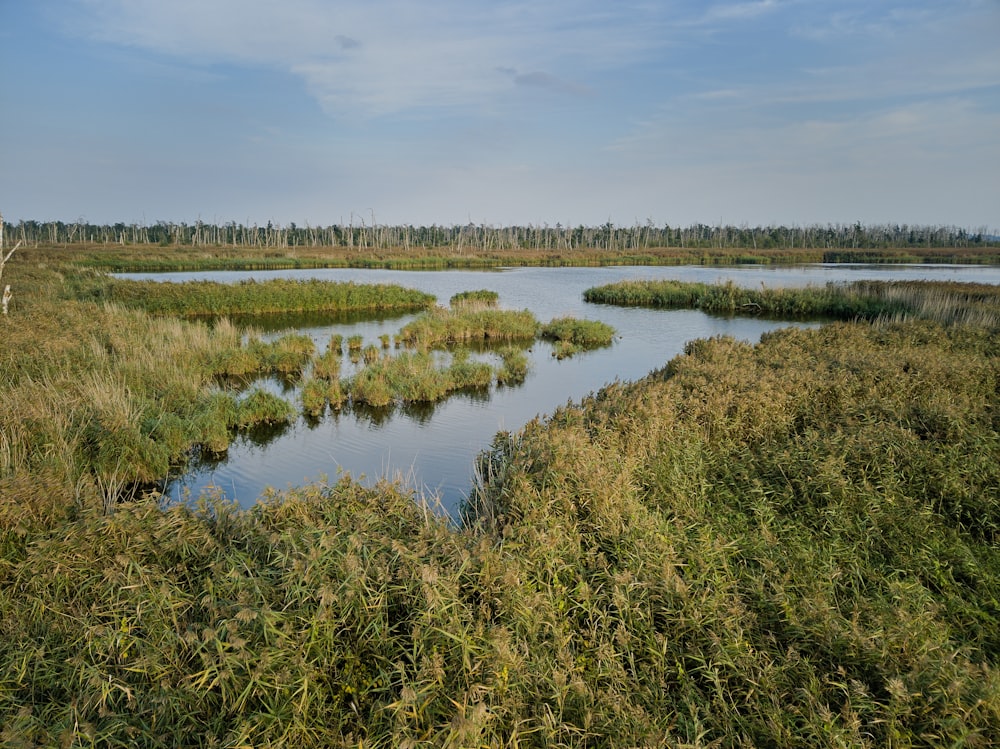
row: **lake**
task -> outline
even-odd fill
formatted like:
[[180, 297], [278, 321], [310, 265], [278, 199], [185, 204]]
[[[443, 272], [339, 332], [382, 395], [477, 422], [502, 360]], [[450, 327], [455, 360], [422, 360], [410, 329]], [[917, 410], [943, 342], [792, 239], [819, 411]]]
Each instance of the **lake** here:
[[[455, 516], [472, 483], [474, 459], [500, 429], [512, 431], [570, 401], [576, 401], [614, 380], [633, 381], [664, 365], [692, 339], [724, 334], [755, 343], [764, 332], [795, 323], [744, 317], [717, 317], [694, 311], [662, 311], [587, 304], [581, 298], [586, 288], [629, 279], [671, 279], [712, 283], [730, 281], [742, 286], [796, 287], [862, 279], [975, 281], [1000, 285], [1000, 267], [936, 265], [809, 265], [803, 266], [528, 268], [482, 271], [405, 271], [334, 269], [240, 272], [122, 274], [118, 277], [167, 281], [208, 280], [231, 282], [245, 279], [306, 278], [363, 283], [393, 283], [434, 294], [442, 306], [457, 292], [478, 289], [497, 291], [502, 309], [530, 309], [542, 324], [561, 315], [600, 320], [614, 326], [619, 334], [612, 346], [557, 361], [548, 342], [536, 341], [529, 356], [531, 368], [523, 385], [492, 388], [489, 392], [460, 394], [435, 404], [391, 408], [387, 410], [349, 409], [314, 420], [301, 417], [285, 428], [238, 436], [222, 460], [196, 459], [187, 472], [167, 482], [164, 494], [178, 501], [210, 489], [249, 506], [268, 488], [281, 488], [326, 479], [333, 481], [343, 471], [368, 484], [382, 477], [399, 478], [425, 495], [439, 497], [443, 510]], [[365, 344], [377, 344], [380, 333], [395, 334], [414, 314], [364, 318], [312, 314], [307, 317], [285, 316], [254, 318], [251, 324], [270, 338], [293, 331], [310, 335], [322, 351], [333, 333], [364, 336]], [[270, 379], [264, 386], [296, 402], [295, 388]]]

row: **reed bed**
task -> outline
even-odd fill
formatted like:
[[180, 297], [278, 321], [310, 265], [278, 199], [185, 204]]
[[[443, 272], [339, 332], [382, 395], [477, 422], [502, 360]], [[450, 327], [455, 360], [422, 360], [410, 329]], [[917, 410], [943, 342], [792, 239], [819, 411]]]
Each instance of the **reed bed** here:
[[203, 281], [179, 283], [114, 279], [98, 277], [87, 283], [80, 283], [75, 295], [86, 300], [107, 301], [159, 315], [192, 316], [221, 316], [295, 312], [368, 310], [414, 310], [428, 308], [436, 301], [432, 295], [398, 286], [386, 284], [356, 284], [352, 282], [277, 279], [261, 282], [250, 280], [232, 284]]
[[490, 310], [457, 311], [437, 308], [422, 315], [402, 328], [397, 337], [403, 344], [425, 348], [437, 348], [455, 344], [482, 341], [493, 343], [533, 340], [538, 332], [539, 323], [530, 311]]
[[584, 320], [568, 317], [554, 319], [540, 330], [541, 337], [555, 342], [553, 355], [560, 359], [566, 358], [581, 351], [607, 346], [612, 343], [616, 332], [613, 327], [600, 321]]
[[459, 292], [452, 296], [449, 301], [450, 308], [454, 310], [489, 309], [494, 309], [498, 307], [499, 303], [499, 294], [491, 290], [482, 289]]
[[523, 383], [526, 378], [529, 367], [528, 356], [524, 350], [513, 347], [506, 347], [498, 352], [501, 358], [501, 365], [496, 372], [496, 377], [498, 385], [515, 385]]
[[800, 289], [743, 289], [730, 282], [723, 284], [693, 283], [668, 280], [664, 281], [625, 281], [589, 289], [584, 292], [585, 302], [670, 309], [689, 308], [724, 314], [758, 314], [786, 318], [821, 318], [847, 320], [855, 319], [874, 320], [880, 317], [899, 320], [914, 317], [948, 323], [963, 321], [995, 328], [1000, 320], [1000, 291], [991, 285], [914, 281], [829, 283], [822, 287], [812, 286]]
[[434, 354], [421, 352], [402, 352], [396, 356], [380, 358], [368, 364], [359, 372], [344, 383], [344, 390], [354, 402], [376, 407], [383, 407], [395, 402], [409, 403], [438, 401], [457, 390], [490, 387], [495, 372], [489, 364], [471, 360], [466, 352], [458, 351], [451, 356], [451, 362], [445, 367]]

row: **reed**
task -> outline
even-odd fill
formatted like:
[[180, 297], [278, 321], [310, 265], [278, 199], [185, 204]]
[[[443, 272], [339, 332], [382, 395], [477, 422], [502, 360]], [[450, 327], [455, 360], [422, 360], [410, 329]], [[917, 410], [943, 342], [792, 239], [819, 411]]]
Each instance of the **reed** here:
[[293, 419], [295, 411], [288, 402], [276, 395], [260, 388], [254, 388], [243, 398], [239, 402], [236, 417], [236, 425], [241, 429], [250, 429], [255, 427], [287, 423]]
[[394, 402], [410, 403], [429, 402], [440, 400], [456, 390], [488, 387], [493, 380], [494, 370], [488, 363], [472, 361], [466, 352], [459, 351], [454, 353], [449, 363], [445, 365], [433, 354], [421, 352], [403, 352], [393, 357], [381, 357], [371, 363], [349, 380], [345, 388], [354, 402], [382, 408]]
[[502, 362], [496, 373], [497, 382], [501, 385], [514, 385], [523, 383], [526, 378], [529, 366], [527, 354], [523, 350], [512, 347], [506, 347], [499, 352]]
[[584, 320], [568, 317], [561, 317], [553, 320], [541, 329], [541, 337], [556, 342], [553, 353], [557, 358], [562, 359], [584, 350], [607, 346], [611, 344], [616, 333], [613, 327], [600, 321]]
[[427, 308], [435, 302], [432, 295], [394, 285], [306, 280], [277, 279], [261, 282], [251, 280], [228, 284], [206, 281], [175, 283], [124, 280], [98, 276], [76, 281], [74, 293], [78, 298], [90, 301], [110, 302], [160, 315], [191, 316], [221, 316], [263, 314], [285, 312], [370, 310], [411, 310]]
[[300, 334], [287, 334], [269, 343], [255, 341], [251, 346], [252, 350], [259, 353], [268, 370], [276, 374], [284, 376], [299, 376], [312, 357], [315, 352], [315, 345], [313, 341], [308, 335]]
[[585, 301], [596, 303], [664, 308], [690, 308], [725, 314], [761, 314], [785, 318], [822, 318], [846, 320], [856, 319], [873, 320], [880, 317], [898, 319], [914, 317], [948, 323], [963, 322], [995, 327], [1000, 316], [996, 311], [1000, 298], [997, 288], [989, 285], [927, 282], [880, 282], [862, 281], [845, 284], [830, 283], [822, 287], [808, 287], [800, 289], [743, 289], [730, 282], [715, 285], [668, 281], [626, 281], [585, 290]]
[[372, 365], [380, 359], [382, 355], [381, 350], [373, 344], [371, 344], [362, 350], [362, 359], [366, 365]]
[[449, 303], [450, 308], [454, 310], [472, 310], [493, 309], [498, 307], [499, 301], [499, 294], [491, 290], [482, 289], [461, 292], [457, 293], [450, 298]]
[[[991, 292], [960, 287], [961, 305], [920, 286], [905, 291], [902, 316], [771, 332], [754, 345], [723, 337], [693, 342], [661, 370], [634, 384], [615, 384], [496, 440], [477, 462], [478, 482], [461, 519], [445, 519], [401, 483], [365, 487], [348, 477], [268, 495], [247, 511], [212, 497], [168, 507], [131, 492], [130, 481], [162, 471], [163, 457], [184, 444], [224, 450], [235, 429], [290, 418], [292, 406], [261, 389], [242, 397], [215, 384], [214, 350], [237, 345], [232, 327], [153, 317], [142, 311], [69, 299], [63, 279], [35, 262], [4, 270], [21, 291], [2, 330], [0, 439], [0, 743], [12, 746], [608, 746], [989, 746], [1000, 732], [1000, 443], [997, 330], [990, 322]], [[445, 373], [477, 364], [459, 354], [402, 352], [397, 367]], [[388, 356], [371, 365], [394, 402]]]
[[438, 308], [422, 315], [402, 328], [398, 336], [404, 344], [426, 348], [437, 348], [459, 343], [486, 341], [493, 343], [532, 340], [537, 335], [538, 323], [531, 311], [486, 310], [458, 311]]
[[311, 372], [313, 377], [330, 382], [336, 380], [340, 375], [342, 358], [338, 351], [329, 350], [323, 354], [314, 358]]

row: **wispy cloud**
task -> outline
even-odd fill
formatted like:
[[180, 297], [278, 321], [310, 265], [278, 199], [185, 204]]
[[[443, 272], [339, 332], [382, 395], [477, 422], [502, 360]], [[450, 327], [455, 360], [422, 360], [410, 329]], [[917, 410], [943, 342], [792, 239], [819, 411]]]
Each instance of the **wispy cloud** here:
[[648, 22], [655, 9], [617, 7], [611, 15], [598, 0], [566, 0], [543, 4], [468, 2], [453, 0], [413, 3], [396, 0], [371, 0], [365, 3], [288, 0], [280, 4], [261, 0], [170, 0], [78, 0], [85, 14], [75, 19], [75, 30], [102, 41], [134, 47], [199, 64], [238, 64], [270, 67], [300, 77], [308, 89], [332, 115], [375, 116], [428, 107], [441, 108], [476, 105], [511, 88], [496, 72], [499, 67], [519, 68], [513, 76], [514, 84], [572, 94], [586, 94], [591, 88], [578, 77], [620, 65], [661, 42]]
[[514, 68], [501, 67], [496, 70], [511, 79], [516, 86], [542, 89], [557, 93], [576, 95], [588, 95], [594, 93], [592, 88], [575, 82], [563, 79], [544, 71], [535, 71], [523, 73]]
[[701, 18], [702, 23], [709, 23], [719, 21], [751, 19], [778, 10], [780, 3], [775, 0], [759, 0], [752, 2], [743, 2], [714, 5], [709, 8]]

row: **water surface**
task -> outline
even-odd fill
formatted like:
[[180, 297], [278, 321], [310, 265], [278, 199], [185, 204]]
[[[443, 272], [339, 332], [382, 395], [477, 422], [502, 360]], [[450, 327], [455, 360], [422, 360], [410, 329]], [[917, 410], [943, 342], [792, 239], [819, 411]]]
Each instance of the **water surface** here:
[[[388, 410], [350, 409], [315, 420], [302, 418], [287, 427], [238, 437], [222, 462], [202, 462], [169, 483], [165, 491], [173, 498], [197, 495], [209, 486], [249, 506], [269, 487], [278, 489], [326, 478], [333, 481], [342, 470], [370, 482], [384, 476], [401, 477], [426, 494], [438, 496], [445, 510], [454, 514], [470, 488], [475, 455], [489, 445], [497, 430], [514, 430], [568, 402], [576, 401], [614, 380], [638, 380], [680, 353], [688, 340], [721, 334], [756, 342], [762, 333], [791, 323], [753, 318], [714, 317], [697, 311], [665, 311], [586, 304], [581, 296], [588, 287], [629, 279], [673, 279], [711, 283], [730, 280], [741, 286], [797, 287], [860, 279], [973, 281], [1000, 284], [1000, 268], [991, 266], [810, 265], [806, 266], [521, 268], [498, 271], [399, 271], [342, 269], [144, 274], [125, 274], [121, 277], [176, 281], [207, 280], [230, 282], [250, 278], [314, 278], [365, 283], [394, 283], [432, 293], [443, 306], [457, 292], [476, 289], [496, 290], [505, 309], [530, 309], [541, 322], [567, 315], [604, 321], [617, 329], [618, 337], [612, 346], [558, 361], [548, 343], [536, 342], [530, 355], [531, 369], [523, 385], [457, 395], [437, 404], [396, 407]], [[270, 336], [296, 331], [311, 335], [322, 350], [333, 333], [363, 335], [366, 344], [377, 344], [380, 333], [394, 334], [415, 315], [383, 315], [364, 318], [311, 314], [307, 317], [276, 316], [253, 319], [253, 325]], [[296, 390], [272, 381], [267, 386], [295, 401]]]

